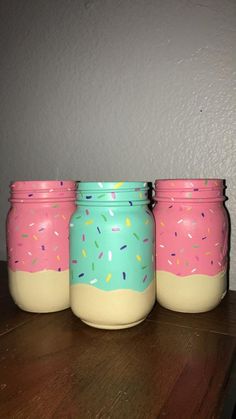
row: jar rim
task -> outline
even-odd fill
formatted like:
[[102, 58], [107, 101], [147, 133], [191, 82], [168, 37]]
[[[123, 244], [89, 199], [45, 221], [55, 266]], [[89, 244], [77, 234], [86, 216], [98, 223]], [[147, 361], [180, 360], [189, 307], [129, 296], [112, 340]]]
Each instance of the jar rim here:
[[141, 189], [148, 189], [148, 184], [151, 182], [143, 181], [81, 181], [77, 182], [77, 191], [98, 191], [100, 192], [104, 190], [105, 191], [131, 190], [140, 188]]
[[22, 180], [18, 181], [12, 181], [10, 184], [10, 188], [12, 193], [17, 192], [33, 191], [42, 192], [50, 191], [66, 190], [70, 191], [71, 190], [75, 190], [76, 186], [76, 182], [73, 180]]

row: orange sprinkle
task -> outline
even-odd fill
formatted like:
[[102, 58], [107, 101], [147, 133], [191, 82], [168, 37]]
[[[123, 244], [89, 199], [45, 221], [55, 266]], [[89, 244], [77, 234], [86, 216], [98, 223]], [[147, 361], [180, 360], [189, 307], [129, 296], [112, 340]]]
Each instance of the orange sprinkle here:
[[38, 237], [35, 235], [33, 235], [34, 240], [38, 240]]
[[65, 215], [63, 215], [62, 213], [62, 217], [65, 221], [66, 219]]
[[177, 258], [176, 262], [178, 266], [180, 264], [180, 260]]
[[161, 221], [160, 224], [163, 228], [165, 225], [163, 221]]
[[59, 262], [60, 260], [60, 256], [58, 254], [56, 257]]
[[211, 255], [211, 252], [206, 252], [205, 255]]

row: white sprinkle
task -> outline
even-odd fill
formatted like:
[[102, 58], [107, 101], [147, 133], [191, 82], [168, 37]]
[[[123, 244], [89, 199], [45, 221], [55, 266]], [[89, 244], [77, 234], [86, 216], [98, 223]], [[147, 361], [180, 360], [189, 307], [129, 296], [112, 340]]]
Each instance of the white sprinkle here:
[[112, 216], [114, 216], [114, 212], [110, 209], [109, 210], [109, 214]]
[[90, 281], [90, 284], [94, 284], [98, 281], [95, 277], [94, 279]]
[[169, 259], [168, 262], [171, 266], [172, 264], [172, 263]]
[[59, 233], [56, 231], [54, 231], [54, 234], [57, 236], [59, 236]]
[[189, 233], [188, 232], [188, 236], [191, 240], [192, 239], [192, 235]]
[[36, 223], [32, 223], [28, 225], [30, 226], [30, 227], [34, 225]]
[[174, 199], [175, 198], [171, 197], [171, 201], [174, 201]]
[[162, 244], [158, 245], [162, 248], [166, 247]]
[[70, 223], [70, 227], [74, 227], [74, 224], [72, 223]]
[[55, 189], [50, 189], [49, 192], [53, 192], [54, 190]]
[[192, 271], [192, 273], [196, 271], [198, 269], [195, 268], [193, 269], [192, 269], [191, 273]]
[[108, 251], [108, 260], [111, 261], [112, 259], [112, 252], [110, 251]]
[[27, 251], [28, 255], [32, 256], [32, 253], [28, 251], [28, 253]]
[[208, 210], [212, 213], [213, 213], [215, 212], [211, 209]]
[[13, 250], [13, 248], [10, 248], [9, 251], [12, 252]]
[[100, 188], [103, 188], [103, 185], [100, 181], [98, 184]]
[[219, 242], [215, 243], [215, 246], [218, 246], [219, 244]]
[[179, 224], [183, 222], [183, 219], [181, 219], [176, 222]]
[[222, 266], [221, 262], [218, 261], [218, 265], [221, 266]]
[[194, 186], [192, 182], [190, 182], [190, 186], [194, 187], [192, 186]]

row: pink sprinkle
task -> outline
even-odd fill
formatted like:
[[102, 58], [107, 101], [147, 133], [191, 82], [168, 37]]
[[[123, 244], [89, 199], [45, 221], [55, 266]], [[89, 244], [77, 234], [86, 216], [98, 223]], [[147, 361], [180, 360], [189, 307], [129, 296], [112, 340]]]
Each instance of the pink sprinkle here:
[[120, 231], [120, 228], [116, 227], [112, 228], [112, 231], [117, 232], [115, 231]]
[[112, 199], [116, 199], [116, 195], [115, 192], [111, 192], [111, 195]]
[[88, 209], [86, 209], [86, 215], [89, 215], [90, 213]]
[[72, 260], [72, 264], [77, 264], [77, 260]]
[[85, 241], [85, 235], [83, 233], [82, 237], [82, 241]]
[[98, 257], [100, 260], [102, 258], [104, 253], [102, 252], [101, 252]]
[[148, 238], [147, 238], [142, 241], [144, 242], [148, 242]]
[[222, 266], [221, 262], [218, 261], [218, 265], [221, 266]]
[[147, 275], [145, 275], [143, 279], [143, 282], [145, 282], [147, 278]]

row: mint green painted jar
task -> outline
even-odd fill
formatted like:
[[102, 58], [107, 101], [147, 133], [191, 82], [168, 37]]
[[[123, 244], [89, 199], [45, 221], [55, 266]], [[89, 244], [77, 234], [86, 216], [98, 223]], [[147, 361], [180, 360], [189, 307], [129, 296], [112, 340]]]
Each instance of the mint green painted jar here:
[[155, 302], [154, 237], [154, 220], [151, 212], [148, 208], [148, 184], [144, 182], [79, 182], [77, 188], [77, 209], [70, 221], [70, 266], [71, 308], [75, 315], [90, 326], [106, 329], [120, 329], [135, 326], [144, 320], [151, 310]]

